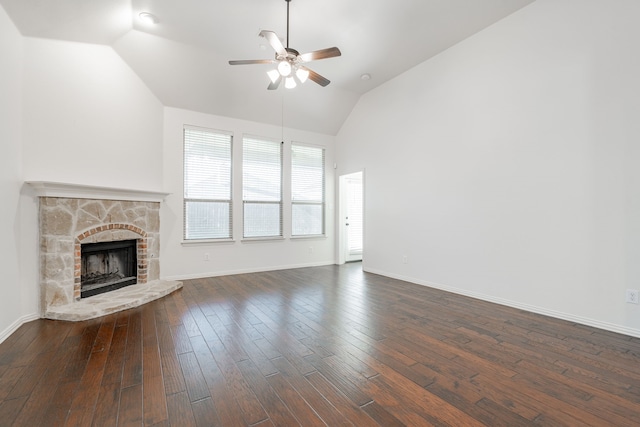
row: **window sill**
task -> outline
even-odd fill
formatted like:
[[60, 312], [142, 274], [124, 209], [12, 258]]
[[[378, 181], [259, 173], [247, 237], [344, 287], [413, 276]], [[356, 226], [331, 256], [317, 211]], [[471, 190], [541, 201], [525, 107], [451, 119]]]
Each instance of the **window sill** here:
[[284, 237], [280, 236], [270, 236], [268, 237], [258, 237], [244, 238], [240, 241], [243, 243], [263, 242], [274, 241], [284, 241], [285, 239]]
[[236, 242], [234, 239], [195, 239], [193, 240], [182, 240], [181, 244], [184, 246], [198, 245], [209, 244], [232, 244]]
[[293, 240], [309, 240], [326, 239], [328, 235], [323, 234], [321, 235], [309, 235], [291, 236], [290, 239]]

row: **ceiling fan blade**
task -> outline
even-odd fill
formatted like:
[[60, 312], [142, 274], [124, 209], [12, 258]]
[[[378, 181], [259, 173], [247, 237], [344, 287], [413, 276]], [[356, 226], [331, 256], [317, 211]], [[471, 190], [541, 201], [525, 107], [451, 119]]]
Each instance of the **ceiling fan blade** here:
[[279, 86], [282, 80], [282, 79], [281, 75], [275, 82], [271, 82], [268, 87], [267, 89], [270, 90], [276, 90]]
[[231, 65], [239, 65], [258, 64], [271, 64], [276, 62], [275, 60], [271, 59], [258, 59], [254, 60], [230, 60], [229, 63]]
[[299, 55], [299, 57], [302, 61], [307, 62], [341, 56], [341, 51], [336, 47], [328, 48], [307, 53]]
[[273, 48], [278, 55], [286, 56], [287, 52], [285, 48], [275, 32], [266, 30], [263, 30], [258, 34], [262, 37], [266, 38], [269, 43]]
[[331, 81], [329, 80], [312, 70], [306, 67], [299, 67], [309, 72], [309, 74], [308, 78], [318, 84], [324, 87], [328, 85]]

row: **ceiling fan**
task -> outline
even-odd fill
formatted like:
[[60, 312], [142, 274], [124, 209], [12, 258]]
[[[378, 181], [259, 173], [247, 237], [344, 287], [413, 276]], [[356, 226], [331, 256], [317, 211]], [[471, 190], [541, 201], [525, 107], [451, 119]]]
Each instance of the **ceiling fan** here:
[[330, 58], [340, 56], [341, 52], [337, 47], [333, 47], [314, 51], [307, 53], [301, 54], [296, 50], [289, 47], [289, 4], [291, 0], [285, 0], [287, 4], [287, 25], [286, 48], [282, 43], [274, 31], [262, 30], [258, 35], [264, 37], [275, 51], [275, 59], [237, 60], [230, 60], [228, 64], [233, 65], [262, 64], [277, 64], [277, 69], [271, 70], [267, 73], [271, 81], [267, 90], [274, 90], [278, 88], [283, 79], [285, 80], [285, 88], [296, 88], [297, 82], [302, 83], [309, 79], [324, 87], [331, 83], [328, 79], [303, 65], [303, 64], [311, 61]]

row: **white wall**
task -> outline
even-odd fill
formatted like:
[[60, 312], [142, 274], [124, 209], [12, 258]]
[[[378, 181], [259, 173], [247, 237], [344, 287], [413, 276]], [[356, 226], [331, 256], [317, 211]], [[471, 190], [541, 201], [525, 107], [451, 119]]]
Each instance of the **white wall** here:
[[640, 2], [633, 0], [540, 0], [362, 97], [336, 138], [338, 175], [366, 169], [364, 269], [371, 271], [597, 326], [640, 336], [640, 306], [625, 303], [626, 288], [640, 289], [640, 133], [640, 56], [635, 54], [640, 33], [636, 20], [640, 13]]
[[[243, 134], [247, 134], [282, 140], [283, 128], [264, 124], [172, 108], [165, 108], [164, 127], [164, 190], [171, 193], [161, 209], [161, 277], [168, 279], [180, 279], [328, 264], [334, 263], [334, 172], [333, 165], [334, 137], [320, 134], [284, 128], [284, 154], [285, 176], [283, 183], [285, 239], [276, 241], [242, 241], [242, 225], [240, 221], [242, 211], [241, 170], [242, 157], [241, 144]], [[196, 243], [182, 244], [182, 232], [183, 128], [184, 124], [234, 132], [233, 156], [234, 208], [234, 236], [236, 241], [232, 243]], [[286, 203], [290, 190], [286, 173], [286, 165], [290, 164], [290, 141], [306, 143], [326, 147], [326, 199], [328, 203], [326, 229], [328, 238], [290, 239], [287, 230], [290, 223], [290, 205]], [[209, 253], [210, 261], [204, 261], [204, 253]]]
[[23, 86], [22, 75], [23, 46], [22, 37], [4, 11], [0, 6], [0, 57], [2, 61], [0, 67], [0, 135], [0, 196], [2, 200], [0, 208], [0, 269], [2, 276], [0, 283], [0, 343], [22, 323], [20, 322], [33, 313], [32, 307], [23, 299], [23, 276], [20, 269], [20, 253], [22, 249], [21, 230], [23, 224], [20, 212], [20, 195], [22, 180], [22, 131], [21, 127], [22, 115], [22, 98], [21, 94]]
[[163, 107], [143, 83], [112, 49], [104, 46], [27, 38], [22, 38], [0, 7], [0, 55], [3, 59], [0, 83], [0, 124], [0, 193], [3, 199], [0, 210], [0, 223], [5, 237], [0, 242], [2, 253], [7, 255], [2, 262], [3, 279], [0, 285], [0, 342], [25, 320], [39, 317], [38, 229], [37, 201], [23, 181], [38, 180], [157, 191], [162, 191], [162, 131]]
[[30, 38], [25, 38], [24, 93], [24, 109], [25, 175], [27, 179], [148, 190], [162, 190], [162, 105], [140, 79], [112, 49], [106, 46]]

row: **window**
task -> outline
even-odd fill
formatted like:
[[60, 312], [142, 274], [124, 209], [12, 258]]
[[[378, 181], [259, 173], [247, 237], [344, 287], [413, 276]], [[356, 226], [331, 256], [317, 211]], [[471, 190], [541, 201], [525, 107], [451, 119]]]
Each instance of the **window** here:
[[228, 133], [195, 128], [184, 127], [184, 240], [219, 239], [232, 239], [232, 202], [231, 198], [232, 140], [232, 135]]
[[292, 236], [300, 236], [321, 235], [325, 233], [324, 225], [325, 197], [325, 178], [324, 173], [325, 167], [325, 149], [304, 145], [292, 144], [292, 168], [291, 172], [292, 188]]
[[271, 237], [282, 237], [282, 143], [270, 140], [260, 139], [252, 137], [243, 137], [243, 184], [244, 238]]

